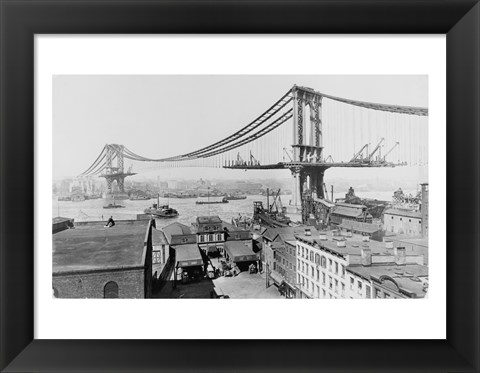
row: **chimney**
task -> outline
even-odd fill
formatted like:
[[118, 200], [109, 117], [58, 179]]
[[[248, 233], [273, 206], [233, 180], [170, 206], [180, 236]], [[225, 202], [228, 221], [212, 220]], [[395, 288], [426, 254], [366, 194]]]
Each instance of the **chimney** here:
[[393, 249], [393, 241], [385, 241], [385, 247], [388, 249]]
[[369, 242], [370, 241], [370, 237], [368, 236], [363, 236], [362, 239], [363, 242]]
[[365, 246], [361, 248], [361, 264], [364, 266], [371, 266], [372, 262], [372, 256], [371, 249], [367, 246]]
[[337, 243], [337, 247], [346, 247], [346, 241], [344, 240], [338, 240]]
[[311, 236], [311, 229], [309, 228], [305, 228], [305, 236]]
[[406, 251], [405, 247], [397, 247], [395, 248], [394, 249], [394, 256], [395, 264], [399, 265], [403, 265], [406, 264]]
[[326, 241], [327, 239], [327, 234], [323, 232], [320, 232], [319, 235], [319, 239], [323, 241]]

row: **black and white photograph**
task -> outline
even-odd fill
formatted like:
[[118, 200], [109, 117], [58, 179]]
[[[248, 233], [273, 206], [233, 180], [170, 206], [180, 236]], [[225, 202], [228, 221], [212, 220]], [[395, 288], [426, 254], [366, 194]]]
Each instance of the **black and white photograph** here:
[[260, 299], [428, 299], [429, 279], [428, 261], [429, 211], [429, 75], [57, 75], [53, 76], [52, 191], [52, 292], [54, 298]]

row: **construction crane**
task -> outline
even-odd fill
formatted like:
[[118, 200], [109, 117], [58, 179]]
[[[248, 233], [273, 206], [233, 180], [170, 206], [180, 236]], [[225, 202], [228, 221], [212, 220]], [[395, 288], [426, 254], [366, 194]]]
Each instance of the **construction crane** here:
[[[359, 159], [357, 158], [361, 155], [365, 148], [367, 148], [367, 156], [368, 154], [368, 148], [369, 144], [367, 143], [357, 152], [351, 160], [350, 162], [362, 162], [363, 160], [364, 159]], [[368, 159], [368, 156], [367, 157]]]
[[386, 162], [386, 158], [399, 144], [399, 142], [396, 142], [393, 147], [389, 150], [387, 152], [383, 157], [381, 160], [382, 162]]
[[[368, 154], [367, 161], [371, 161], [373, 156], [380, 148], [385, 139], [383, 138], [381, 138], [381, 139], [377, 145], [369, 155]], [[379, 160], [380, 160], [380, 156], [376, 159]]]
[[250, 152], [250, 165], [259, 165], [260, 163], [253, 155], [251, 151]]

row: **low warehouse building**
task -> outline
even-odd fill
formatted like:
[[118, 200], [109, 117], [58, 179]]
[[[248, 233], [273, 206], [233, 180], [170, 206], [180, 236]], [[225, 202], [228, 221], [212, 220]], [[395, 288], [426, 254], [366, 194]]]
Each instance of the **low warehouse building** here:
[[226, 258], [234, 263], [243, 271], [248, 269], [249, 265], [254, 264], [257, 266], [259, 258], [257, 254], [253, 252], [252, 245], [252, 239], [247, 241], [227, 241], [224, 246], [225, 254]]
[[151, 234], [153, 221], [117, 221], [114, 227], [106, 228], [103, 222], [86, 223], [53, 235], [53, 270], [52, 283], [54, 296], [60, 298], [147, 298], [151, 296], [152, 265], [152, 245]]

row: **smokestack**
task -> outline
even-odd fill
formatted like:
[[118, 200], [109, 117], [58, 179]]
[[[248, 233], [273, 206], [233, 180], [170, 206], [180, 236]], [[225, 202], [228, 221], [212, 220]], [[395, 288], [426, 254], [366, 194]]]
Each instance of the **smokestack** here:
[[346, 247], [346, 241], [344, 240], [341, 240], [337, 241], [337, 247]]
[[311, 229], [309, 228], [305, 228], [305, 236], [311, 236]]
[[372, 256], [371, 249], [367, 246], [365, 246], [361, 248], [361, 264], [364, 266], [370, 266], [372, 263]]
[[394, 256], [395, 264], [400, 265], [402, 265], [406, 263], [406, 251], [405, 247], [397, 247], [395, 248], [394, 249]]
[[322, 231], [319, 235], [319, 239], [323, 241], [327, 240], [327, 234], [323, 232]]
[[370, 241], [370, 237], [368, 236], [363, 236], [362, 239], [363, 242], [369, 242]]

